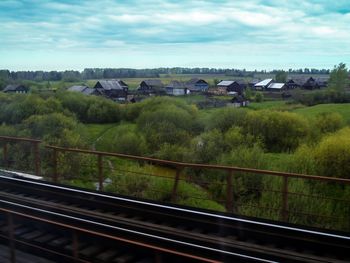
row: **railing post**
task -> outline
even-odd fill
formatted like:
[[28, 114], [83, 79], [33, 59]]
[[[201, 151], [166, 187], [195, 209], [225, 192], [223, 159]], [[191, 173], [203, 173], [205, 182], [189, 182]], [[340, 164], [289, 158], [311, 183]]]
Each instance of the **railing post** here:
[[227, 176], [226, 194], [226, 208], [228, 212], [234, 212], [233, 205], [233, 186], [232, 182], [233, 172], [232, 170], [229, 170]]
[[34, 147], [35, 169], [35, 173], [38, 177], [39, 176], [41, 175], [40, 166], [40, 161], [39, 146], [39, 142], [34, 142], [33, 147]]
[[16, 263], [16, 256], [15, 252], [14, 235], [13, 220], [13, 216], [9, 213], [7, 213], [8, 232], [9, 244], [10, 251], [10, 255], [11, 263]]
[[58, 154], [57, 149], [53, 149], [53, 182], [57, 183], [58, 181], [58, 166], [57, 168], [58, 162]]
[[8, 168], [8, 147], [7, 142], [4, 142], [3, 149], [4, 166], [6, 168]]
[[287, 222], [288, 220], [288, 176], [284, 175], [286, 176], [283, 176], [282, 189], [282, 203], [281, 216], [281, 220]]
[[103, 164], [102, 155], [100, 154], [98, 154], [98, 173], [99, 187], [99, 191], [103, 191]]
[[176, 166], [176, 174], [173, 187], [171, 200], [172, 202], [176, 202], [177, 198], [177, 191], [180, 177], [181, 169], [180, 167]]

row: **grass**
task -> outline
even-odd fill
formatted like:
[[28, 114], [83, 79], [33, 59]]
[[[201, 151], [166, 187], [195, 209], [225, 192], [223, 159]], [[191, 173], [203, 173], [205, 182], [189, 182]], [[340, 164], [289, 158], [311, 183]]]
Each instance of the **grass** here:
[[297, 113], [309, 118], [313, 118], [319, 114], [321, 113], [330, 112], [335, 112], [340, 114], [349, 125], [350, 123], [350, 103], [346, 103], [344, 104], [321, 104], [309, 107], [302, 108], [294, 110], [293, 112]]
[[84, 134], [85, 138], [84, 138], [88, 144], [92, 144], [99, 138], [108, 130], [117, 125], [115, 124], [84, 124], [86, 125], [82, 125], [81, 130], [82, 130], [82, 134]]
[[278, 100], [274, 101], [266, 101], [258, 103], [259, 102], [253, 102], [247, 107], [250, 109], [256, 110], [269, 109], [278, 109], [284, 106], [286, 106], [286, 101]]

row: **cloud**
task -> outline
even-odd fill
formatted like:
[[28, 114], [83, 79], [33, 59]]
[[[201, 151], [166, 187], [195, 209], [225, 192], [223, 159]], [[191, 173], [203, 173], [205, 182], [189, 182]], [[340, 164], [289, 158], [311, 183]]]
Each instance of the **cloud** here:
[[[0, 34], [1, 38], [0, 50], [15, 57], [19, 50], [26, 50], [32, 53], [53, 52], [65, 54], [72, 52], [77, 55], [70, 57], [80, 59], [85, 54], [97, 54], [104, 52], [133, 56], [136, 50], [144, 50], [139, 55], [150, 54], [156, 62], [158, 57], [168, 57], [168, 52], [176, 53], [178, 57], [186, 54], [182, 61], [202, 61], [211, 52], [216, 55], [207, 60], [209, 64], [216, 59], [219, 64], [228, 54], [232, 61], [244, 53], [247, 61], [254, 60], [251, 54], [261, 54], [261, 56], [278, 56], [294, 60], [290, 53], [297, 52], [303, 53], [304, 61], [308, 62], [313, 55], [338, 57], [338, 60], [349, 60], [348, 43], [350, 43], [350, 34], [348, 28], [350, 21], [350, 9], [347, 1], [339, 0], [333, 3], [325, 0], [308, 1], [304, 0], [287, 1], [267, 0], [234, 1], [216, 0], [179, 1], [165, 0], [106, 0], [94, 1], [72, 0], [15, 0], [11, 1], [3, 0], [0, 4]], [[2, 60], [0, 67], [5, 67], [8, 61]], [[184, 52], [192, 49], [192, 53]], [[345, 55], [341, 57], [341, 50]]]

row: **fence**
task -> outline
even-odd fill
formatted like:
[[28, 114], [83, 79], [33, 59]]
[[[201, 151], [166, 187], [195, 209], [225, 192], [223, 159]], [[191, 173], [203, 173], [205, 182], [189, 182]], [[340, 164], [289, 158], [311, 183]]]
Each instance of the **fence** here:
[[[350, 192], [350, 180], [346, 179], [245, 168], [217, 165], [186, 163], [115, 153], [61, 147], [46, 145], [41, 147], [42, 153], [51, 159], [40, 163], [46, 167], [43, 177], [54, 182], [65, 183], [95, 188], [101, 191], [108, 191], [168, 202], [190, 205], [244, 215], [253, 216], [333, 229], [350, 230], [350, 201], [343, 193]], [[36, 174], [40, 175], [40, 164], [39, 147], [40, 141], [22, 138], [0, 137], [1, 141], [10, 142], [18, 141], [32, 144]], [[8, 160], [7, 147], [4, 146], [3, 155], [3, 160]]]

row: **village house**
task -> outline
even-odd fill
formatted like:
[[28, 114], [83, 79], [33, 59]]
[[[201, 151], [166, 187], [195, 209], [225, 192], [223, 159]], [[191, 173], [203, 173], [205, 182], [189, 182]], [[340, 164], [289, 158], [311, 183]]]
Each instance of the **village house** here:
[[259, 83], [261, 80], [259, 79], [252, 79], [254, 80], [250, 80], [248, 83], [248, 87], [253, 88], [254, 88], [255, 84]]
[[7, 85], [3, 91], [5, 93], [28, 93], [29, 89], [23, 85], [19, 84], [10, 84], [12, 85]]
[[98, 96], [99, 95], [104, 95], [101, 92], [96, 89], [89, 88], [88, 86], [83, 86], [85, 85], [80, 86], [76, 85], [68, 88], [67, 91], [74, 92], [83, 93], [81, 94], [88, 95], [94, 95]]
[[137, 89], [137, 90], [139, 93], [151, 95], [152, 94], [158, 94], [162, 93], [164, 88], [164, 84], [158, 79], [147, 79], [149, 80], [144, 80], [142, 81]]
[[188, 88], [185, 87], [184, 83], [176, 80], [172, 81], [166, 86], [166, 94], [174, 96], [186, 95], [190, 93], [189, 92]]
[[288, 89], [292, 89], [299, 88], [300, 86], [299, 82], [298, 84], [294, 79], [288, 79], [286, 83], [285, 84], [287, 88]]
[[316, 77], [298, 76], [300, 77], [295, 77], [288, 79], [287, 83], [286, 83], [289, 89], [292, 88], [301, 87], [299, 88], [311, 90], [316, 89], [323, 88], [327, 86], [329, 77], [327, 76], [323, 77]]
[[254, 87], [256, 90], [260, 90], [261, 91], [266, 90], [269, 85], [273, 82], [273, 79], [266, 79], [264, 80], [263, 80], [255, 84]]
[[99, 80], [95, 85], [93, 89], [97, 90], [99, 92], [104, 96], [113, 100], [121, 100], [125, 101], [127, 100], [128, 90], [128, 85], [124, 82], [121, 80]]
[[227, 94], [232, 95], [239, 94], [237, 95], [242, 95], [244, 91], [245, 87], [245, 85], [243, 81], [224, 80], [225, 81], [220, 81], [217, 85], [217, 94], [221, 95], [225, 95]]
[[279, 92], [287, 90], [287, 87], [285, 83], [271, 83], [266, 89], [266, 91], [277, 92]]
[[208, 91], [209, 86], [207, 82], [205, 80], [196, 78], [193, 78], [185, 83], [185, 87], [192, 92], [204, 92]]

